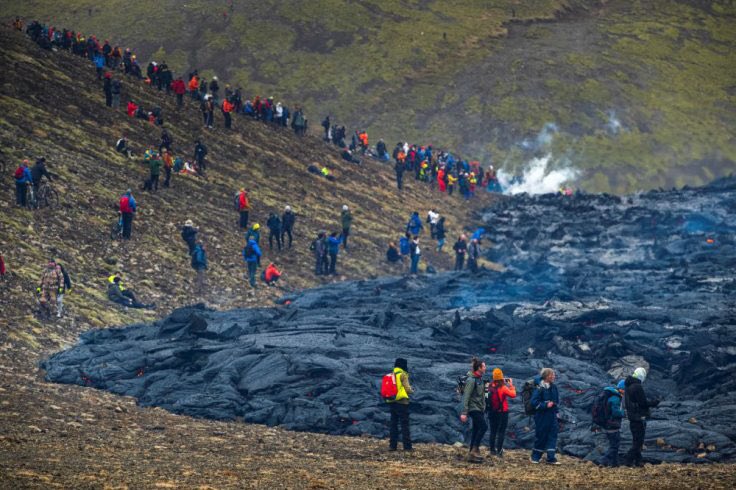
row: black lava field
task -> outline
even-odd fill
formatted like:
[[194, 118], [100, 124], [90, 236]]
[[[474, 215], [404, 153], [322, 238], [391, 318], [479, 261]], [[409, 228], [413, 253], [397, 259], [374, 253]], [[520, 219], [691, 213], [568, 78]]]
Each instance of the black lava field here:
[[[644, 386], [649, 396], [664, 400], [648, 422], [645, 457], [650, 461], [699, 462], [734, 460], [736, 450], [736, 177], [727, 177], [702, 188], [651, 192], [623, 198], [605, 195], [525, 195], [503, 198], [482, 216], [491, 243], [487, 258], [506, 266], [505, 272], [451, 273], [332, 284], [283, 298], [276, 307], [218, 312], [199, 306], [184, 308], [155, 323], [87, 332], [76, 347], [56, 354], [42, 364], [50, 381], [85, 385], [137, 398], [142, 406], [156, 405], [176, 413], [335, 434], [387, 436], [388, 411], [378, 396], [380, 377], [392, 368], [394, 357], [408, 357], [412, 383], [417, 391], [412, 403], [412, 428], [414, 441], [452, 443], [465, 440], [467, 429], [458, 419], [460, 403], [455, 391], [456, 377], [466, 372], [471, 354], [482, 355], [491, 368], [499, 366], [519, 387], [545, 365], [557, 369], [563, 420], [559, 446], [565, 454], [593, 458], [604, 444], [604, 435], [591, 432], [589, 409], [599, 389], [644, 364], [651, 371]], [[534, 426], [518, 401], [512, 402], [507, 447], [531, 447]], [[622, 451], [630, 444], [628, 425], [624, 424]]]

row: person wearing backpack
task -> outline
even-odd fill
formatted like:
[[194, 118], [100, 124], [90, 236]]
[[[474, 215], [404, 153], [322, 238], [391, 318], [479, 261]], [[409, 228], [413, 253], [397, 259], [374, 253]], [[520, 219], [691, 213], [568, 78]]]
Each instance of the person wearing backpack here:
[[399, 424], [401, 425], [402, 441], [404, 451], [413, 451], [410, 433], [409, 422], [409, 408], [410, 400], [409, 395], [415, 393], [409, 382], [408, 363], [406, 359], [402, 358], [396, 358], [393, 371], [395, 378], [397, 391], [394, 400], [386, 400], [390, 408], [390, 434], [389, 451], [396, 451], [398, 446]]
[[501, 368], [495, 368], [492, 373], [492, 383], [489, 384], [487, 408], [490, 429], [489, 446], [491, 455], [503, 456], [503, 445], [509, 416], [508, 405], [508, 398], [516, 398], [516, 389], [511, 378], [505, 379]]
[[536, 464], [540, 462], [542, 456], [546, 450], [547, 458], [547, 463], [556, 465], [560, 464], [556, 457], [557, 438], [559, 427], [557, 418], [559, 401], [559, 392], [555, 384], [556, 374], [551, 368], [543, 368], [535, 381], [537, 385], [530, 398], [530, 404], [534, 412], [535, 430], [535, 442], [530, 461]]
[[435, 228], [435, 236], [437, 240], [437, 245], [436, 252], [442, 252], [442, 249], [445, 243], [446, 234], [445, 227], [445, 217], [443, 216], [439, 218], [439, 219]]
[[132, 195], [131, 189], [128, 189], [125, 194], [122, 195], [119, 202], [119, 209], [122, 215], [122, 226], [123, 224], [122, 235], [122, 239], [130, 239], [132, 232], [132, 223], [134, 215], [136, 211], [136, 202]]
[[292, 211], [291, 207], [287, 205], [284, 209], [281, 220], [282, 227], [281, 236], [281, 241], [284, 246], [286, 246], [285, 238], [288, 234], [288, 248], [291, 248], [292, 244], [292, 235], [293, 229], [296, 219], [296, 214]]
[[642, 386], [647, 376], [646, 368], [638, 367], [631, 376], [628, 376], [625, 381], [625, 390], [624, 401], [632, 435], [632, 446], [626, 455], [625, 462], [627, 466], [642, 466], [642, 450], [645, 437], [646, 427], [646, 421], [651, 415], [650, 408], [656, 408], [659, 404], [659, 400], [648, 400]]
[[484, 413], [486, 408], [485, 391], [485, 387], [482, 378], [486, 371], [486, 364], [481, 360], [474, 357], [471, 362], [471, 370], [467, 374], [467, 379], [463, 391], [463, 410], [460, 416], [461, 423], [466, 423], [469, 417], [472, 421], [472, 429], [469, 452], [467, 457], [467, 461], [475, 463], [483, 462], [483, 458], [480, 453], [479, 450], [482, 439], [488, 427], [485, 421]]
[[332, 275], [336, 275], [336, 268], [337, 258], [339, 251], [339, 247], [342, 242], [342, 237], [338, 236], [338, 232], [332, 232], [327, 239], [327, 250], [329, 257], [329, 266], [328, 273]]
[[252, 288], [256, 288], [256, 272], [260, 261], [261, 251], [256, 240], [253, 238], [249, 238], [245, 247], [243, 250], [243, 256], [248, 269], [249, 281]]
[[608, 441], [609, 446], [607, 452], [596, 463], [602, 466], [618, 467], [618, 454], [621, 437], [620, 431], [621, 427], [621, 422], [624, 416], [624, 412], [622, 406], [622, 399], [625, 389], [625, 381], [621, 380], [616, 387], [608, 387], [604, 388], [595, 401], [592, 410], [592, 414], [593, 422], [604, 430]]
[[206, 272], [208, 265], [206, 254], [206, 251], [202, 243], [197, 243], [191, 253], [191, 266], [196, 272], [195, 286], [194, 290], [196, 294], [200, 294], [204, 293], [206, 286]]
[[23, 160], [16, 170], [14, 175], [16, 186], [16, 204], [21, 207], [25, 207], [27, 204], [27, 185], [33, 182], [31, 170], [28, 166], [28, 160]]
[[281, 238], [282, 234], [282, 225], [280, 217], [275, 213], [271, 213], [268, 219], [266, 224], [269, 229], [269, 235], [268, 239], [269, 245], [269, 250], [273, 250], [273, 242], [275, 237], [277, 247], [280, 252], [282, 248], [282, 242]]
[[310, 246], [310, 250], [314, 253], [315, 261], [315, 275], [327, 275], [328, 270], [327, 263], [327, 248], [326, 231], [320, 231], [315, 239]]
[[235, 206], [239, 213], [239, 225], [241, 229], [248, 229], [249, 213], [249, 203], [246, 188], [240, 188], [239, 192], [235, 196]]

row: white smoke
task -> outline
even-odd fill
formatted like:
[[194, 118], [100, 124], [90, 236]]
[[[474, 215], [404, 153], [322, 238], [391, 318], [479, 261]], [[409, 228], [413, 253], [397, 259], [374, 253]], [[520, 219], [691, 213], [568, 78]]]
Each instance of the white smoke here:
[[569, 166], [553, 169], [551, 163], [553, 158], [548, 154], [541, 158], [535, 158], [528, 162], [522, 170], [522, 174], [516, 176], [506, 172], [503, 170], [499, 170], [497, 175], [504, 194], [514, 195], [523, 193], [532, 194], [541, 194], [558, 192], [563, 185], [574, 182], [580, 174], [579, 170]]
[[557, 134], [559, 130], [557, 125], [552, 122], [548, 122], [542, 128], [535, 138], [529, 138], [525, 139], [519, 144], [524, 150], [531, 151], [539, 151], [549, 146], [553, 141], [555, 134]]
[[613, 135], [617, 135], [623, 128], [622, 124], [616, 115], [616, 112], [613, 110], [608, 110], [608, 121], [606, 125], [606, 128], [609, 133]]

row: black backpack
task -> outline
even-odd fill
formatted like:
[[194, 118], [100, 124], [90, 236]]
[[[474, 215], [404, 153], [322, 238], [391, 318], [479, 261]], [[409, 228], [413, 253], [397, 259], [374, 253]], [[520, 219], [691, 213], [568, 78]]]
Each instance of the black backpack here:
[[591, 409], [592, 419], [593, 423], [603, 428], [607, 427], [612, 418], [611, 410], [609, 402], [609, 398], [612, 396], [617, 396], [616, 394], [604, 389], [595, 399]]
[[531, 401], [532, 396], [535, 390], [538, 389], [538, 385], [534, 379], [525, 382], [522, 389], [522, 400], [524, 408], [524, 413], [530, 416], [535, 414], [536, 410]]

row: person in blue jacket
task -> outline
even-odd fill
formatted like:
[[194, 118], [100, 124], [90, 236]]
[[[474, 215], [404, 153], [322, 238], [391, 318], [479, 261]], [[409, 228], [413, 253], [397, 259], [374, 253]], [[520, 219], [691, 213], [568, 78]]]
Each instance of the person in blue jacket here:
[[328, 252], [330, 259], [329, 270], [329, 274], [336, 275], [336, 266], [337, 258], [339, 251], [339, 247], [342, 242], [342, 237], [338, 236], [338, 232], [332, 232], [327, 240], [327, 246]]
[[556, 457], [556, 449], [559, 426], [557, 417], [559, 401], [558, 389], [554, 383], [556, 376], [554, 371], [550, 368], [543, 368], [538, 378], [538, 386], [534, 391], [531, 398], [531, 403], [535, 410], [534, 418], [535, 424], [535, 439], [530, 461], [535, 464], [539, 463], [545, 451], [547, 455], [547, 464], [560, 464]]
[[618, 455], [621, 438], [620, 430], [622, 420], [625, 414], [622, 405], [622, 398], [625, 391], [625, 380], [621, 380], [615, 388], [610, 386], [603, 389], [608, 393], [608, 406], [606, 423], [603, 428], [608, 440], [609, 446], [607, 452], [596, 462], [600, 465], [605, 466], [618, 467]]
[[418, 236], [423, 228], [422, 220], [419, 216], [419, 212], [414, 211], [407, 224], [406, 231], [413, 236]]
[[29, 161], [24, 159], [20, 166], [15, 170], [16, 196], [16, 204], [24, 208], [27, 204], [27, 184], [32, 183], [32, 176], [31, 169], [28, 167]]
[[249, 281], [252, 288], [256, 288], [256, 273], [258, 265], [260, 261], [261, 254], [262, 254], [257, 242], [253, 238], [249, 238], [247, 244], [243, 250], [243, 256], [248, 269]]
[[97, 74], [98, 80], [102, 80], [103, 73], [105, 64], [105, 60], [104, 57], [101, 53], [97, 52], [94, 56], [93, 60], [95, 65]]
[[194, 248], [191, 254], [191, 267], [196, 271], [195, 288], [195, 293], [200, 294], [204, 293], [206, 286], [206, 272], [208, 265], [206, 251], [202, 243], [197, 243]]

